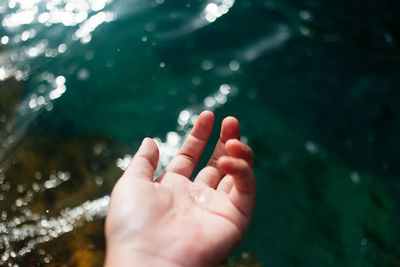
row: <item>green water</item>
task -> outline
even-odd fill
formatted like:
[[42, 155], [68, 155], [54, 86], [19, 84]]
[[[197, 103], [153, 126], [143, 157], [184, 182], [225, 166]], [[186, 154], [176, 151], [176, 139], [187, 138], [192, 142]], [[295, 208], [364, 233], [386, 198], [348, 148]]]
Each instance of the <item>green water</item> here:
[[[0, 206], [7, 216], [2, 219], [7, 230], [2, 230], [1, 253], [17, 250], [41, 234], [15, 240], [8, 246], [5, 241], [9, 236], [12, 218], [30, 217], [18, 225], [35, 224], [39, 219], [26, 216], [25, 206], [42, 219], [56, 218], [67, 208], [77, 207], [87, 200], [93, 201], [107, 195], [121, 172], [115, 162], [135, 150], [144, 136], [156, 137], [171, 150], [174, 146], [166, 138], [171, 131], [181, 139], [190, 124], [179, 127], [178, 119], [184, 110], [196, 115], [203, 109], [213, 109], [218, 122], [227, 115], [235, 115], [241, 121], [241, 132], [254, 151], [258, 194], [254, 217], [246, 238], [232, 255], [249, 252], [265, 266], [400, 266], [399, 166], [400, 104], [399, 4], [394, 1], [258, 1], [254, 0], [203, 2], [114, 0], [105, 2], [104, 9], [88, 11], [88, 18], [71, 26], [58, 22], [46, 23], [35, 20], [14, 28], [5, 23], [7, 16], [23, 9], [18, 3], [14, 9], [0, 3], [2, 25], [0, 36], [10, 37], [0, 48], [0, 67], [10, 74], [1, 81], [0, 112], [7, 115], [0, 121], [2, 142], [11, 135], [16, 142], [1, 146], [2, 185], [3, 197]], [[102, 212], [95, 213], [91, 218], [72, 221], [73, 230], [39, 243], [22, 255], [3, 259], [4, 263], [16, 262], [23, 266], [64, 263], [68, 266], [101, 265], [104, 249]], [[14, 202], [46, 177], [58, 177], [59, 185], [38, 190], [26, 205], [19, 206]], [[90, 39], [73, 37], [89, 18], [103, 12], [110, 15], [109, 21], [102, 21], [92, 29]], [[33, 56], [23, 57], [24, 53], [44, 39], [46, 43], [42, 52]], [[49, 91], [65, 86], [65, 92], [53, 99], [48, 99]], [[23, 39], [23, 32], [33, 29], [36, 33], [23, 42], [16, 42], [15, 35]], [[226, 99], [217, 96], [222, 84], [231, 88]], [[215, 13], [210, 3], [227, 8], [226, 14]], [[38, 1], [36, 17], [46, 10], [45, 2]], [[211, 140], [216, 141], [218, 130], [217, 126]], [[58, 171], [67, 172], [70, 178], [66, 179]], [[67, 10], [61, 2], [60, 9]], [[19, 60], [12, 60], [14, 53]]]

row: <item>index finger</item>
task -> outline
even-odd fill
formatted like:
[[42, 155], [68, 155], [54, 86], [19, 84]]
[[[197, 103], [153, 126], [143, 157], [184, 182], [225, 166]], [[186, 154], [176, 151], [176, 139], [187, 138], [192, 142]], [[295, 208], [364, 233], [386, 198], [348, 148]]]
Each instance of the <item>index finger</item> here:
[[177, 154], [171, 161], [166, 168], [164, 172], [170, 172], [179, 174], [184, 176], [190, 178], [193, 172], [194, 171], [207, 143], [212, 130], [214, 119], [214, 114], [210, 111], [203, 111], [199, 116], [190, 134], [187, 138]]
[[235, 118], [230, 116], [224, 119], [221, 126], [221, 130], [220, 137], [215, 147], [215, 149], [206, 167], [201, 170], [195, 180], [195, 182], [199, 182], [207, 185], [212, 188], [216, 188], [223, 177], [226, 174], [220, 170], [217, 165], [217, 162], [220, 157], [227, 154], [225, 147], [226, 142], [231, 139], [239, 139], [240, 136], [239, 131], [239, 121]]

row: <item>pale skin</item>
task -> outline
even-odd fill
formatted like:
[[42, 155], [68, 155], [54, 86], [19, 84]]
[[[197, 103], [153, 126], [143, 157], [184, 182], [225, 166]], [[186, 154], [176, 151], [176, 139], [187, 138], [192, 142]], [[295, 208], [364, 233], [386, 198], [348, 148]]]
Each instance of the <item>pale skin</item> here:
[[161, 176], [153, 180], [155, 170], [158, 164], [159, 152], [156, 144], [151, 138], [145, 138], [127, 169], [116, 184], [112, 192], [110, 205], [106, 220], [105, 230], [107, 245], [105, 266], [160, 266], [171, 267], [186, 266], [191, 267], [216, 266], [227, 257], [230, 251], [241, 241], [248, 227], [254, 206], [256, 186], [252, 168], [253, 154], [249, 146], [239, 141], [239, 121], [232, 117], [225, 118], [222, 123], [220, 138], [207, 166], [200, 171], [193, 181], [189, 179], [192, 175], [207, 143], [213, 126], [214, 116], [212, 112], [204, 111], [198, 118], [191, 132], [177, 154], [170, 162]]

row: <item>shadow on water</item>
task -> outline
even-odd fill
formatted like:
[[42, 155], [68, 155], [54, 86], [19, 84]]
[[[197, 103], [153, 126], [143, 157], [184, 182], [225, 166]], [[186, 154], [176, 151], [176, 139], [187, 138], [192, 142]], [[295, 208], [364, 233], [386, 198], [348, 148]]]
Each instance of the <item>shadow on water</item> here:
[[[361, 5], [356, 1], [280, 1], [220, 0], [201, 2], [118, 0], [86, 1], [16, 1], [0, 2], [0, 204], [0, 255], [2, 265], [101, 266], [104, 258], [103, 220], [108, 206], [109, 192], [144, 136], [155, 137], [162, 153], [158, 173], [176, 152], [199, 113], [205, 109], [215, 110], [217, 121], [228, 115], [236, 115], [240, 120], [243, 137], [254, 149], [258, 188], [257, 206], [248, 235], [223, 266], [394, 266], [400, 265], [399, 236], [399, 166], [397, 162], [400, 105], [399, 86], [399, 4], [395, 1], [367, 1]], [[218, 138], [216, 130], [211, 139]]]

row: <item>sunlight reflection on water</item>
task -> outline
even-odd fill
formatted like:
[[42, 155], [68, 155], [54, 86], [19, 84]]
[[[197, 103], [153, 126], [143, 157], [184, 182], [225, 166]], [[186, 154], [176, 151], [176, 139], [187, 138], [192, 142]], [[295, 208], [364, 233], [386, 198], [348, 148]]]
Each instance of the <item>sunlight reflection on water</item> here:
[[[71, 178], [69, 173], [59, 171], [41, 184], [33, 183], [31, 186], [33, 190], [28, 190], [25, 196], [16, 200], [15, 205], [23, 215], [18, 217], [7, 218], [7, 213], [3, 210], [3, 222], [0, 223], [0, 248], [5, 250], [0, 257], [5, 263], [10, 257], [15, 258], [31, 252], [35, 249], [38, 244], [50, 241], [65, 233], [72, 231], [76, 227], [95, 219], [105, 218], [109, 201], [109, 195], [92, 201], [88, 201], [79, 206], [62, 210], [59, 216], [55, 218], [44, 215], [34, 213], [26, 207], [34, 197], [34, 193], [55, 188]], [[237, 89], [223, 83], [218, 90], [213, 94], [205, 98], [202, 106], [191, 106], [181, 111], [178, 120], [178, 124], [177, 131], [168, 132], [163, 142], [161, 138], [154, 138], [160, 150], [160, 160], [155, 176], [160, 175], [170, 160], [176, 153], [198, 117], [200, 111], [205, 109], [214, 110], [227, 102], [227, 97], [235, 95]], [[131, 155], [127, 155], [117, 159], [116, 166], [125, 170], [131, 159]], [[18, 250], [15, 250], [14, 245], [24, 240], [25, 245]], [[4, 183], [5, 179], [4, 176], [0, 183]]]
[[[79, 81], [87, 81], [92, 74], [85, 66], [66, 65], [64, 70], [42, 70], [43, 66], [74, 56], [82, 57], [74, 48], [90, 44], [93, 35], [100, 25], [118, 20], [126, 10], [115, 11], [112, 0], [14, 0], [0, 3], [1, 23], [4, 29], [0, 38], [1, 45], [0, 56], [0, 82], [13, 78], [20, 82], [29, 82], [33, 85], [16, 106], [13, 117], [7, 118], [6, 131], [0, 132], [0, 174], [1, 200], [5, 199], [10, 192], [11, 184], [6, 180], [14, 177], [4, 177], [4, 172], [10, 164], [8, 155], [29, 133], [29, 128], [43, 112], [51, 112], [56, 101], [64, 96], [69, 89], [69, 79], [76, 76]], [[17, 185], [22, 196], [18, 197], [13, 204], [14, 212], [21, 215], [9, 215], [6, 210], [1, 213], [0, 234], [1, 265], [12, 262], [13, 258], [21, 257], [35, 250], [38, 244], [50, 241], [65, 233], [71, 232], [75, 228], [95, 219], [104, 218], [109, 202], [109, 196], [105, 196], [74, 207], [62, 209], [58, 216], [52, 217], [47, 214], [38, 214], [29, 209], [29, 204], [35, 199], [35, 195], [46, 190], [60, 190], [59, 186], [71, 179], [71, 172], [57, 170], [42, 182], [34, 181], [28, 185]], [[170, 160], [176, 153], [202, 110], [215, 110], [224, 105], [237, 94], [239, 89], [233, 82], [219, 82], [219, 86], [195, 104], [190, 105], [180, 111], [177, 120], [177, 127], [172, 131], [167, 132], [164, 137], [154, 137], [160, 149], [160, 162], [155, 175], [160, 174]], [[147, 22], [144, 27], [148, 35], [141, 37], [141, 41], [154, 47], [160, 42], [178, 38], [193, 32], [213, 23], [228, 12], [235, 5], [235, 0], [214, 0], [206, 3], [192, 16], [181, 25], [152, 34], [158, 25], [152, 22]], [[253, 60], [285, 43], [291, 36], [291, 32], [286, 24], [282, 24], [272, 33], [260, 38], [249, 45], [236, 50], [224, 66], [209, 59], [203, 59], [199, 65], [202, 71], [216, 72], [224, 77], [239, 71], [245, 63]], [[132, 156], [128, 154], [116, 158], [115, 165], [124, 171]], [[83, 57], [87, 62], [94, 58], [94, 51], [88, 51]], [[192, 79], [194, 85], [201, 84], [202, 78], [195, 75]], [[114, 59], [108, 59], [105, 66], [112, 68], [115, 63]], [[158, 68], [167, 69], [169, 65], [164, 62], [158, 62]], [[95, 184], [103, 184], [103, 178], [97, 175]], [[164, 1], [157, 1], [155, 6], [163, 5]], [[303, 14], [304, 19], [308, 18], [308, 14]], [[138, 4], [138, 10], [140, 1], [132, 1]], [[150, 42], [152, 36], [156, 40]], [[22, 241], [24, 245], [20, 247]]]
[[[92, 32], [101, 24], [115, 19], [115, 14], [101, 11], [112, 1], [21, 1], [10, 1], [8, 7], [2, 9], [6, 16], [2, 19], [2, 24], [9, 33], [1, 37], [1, 43], [10, 47], [1, 54], [0, 80], [5, 80], [14, 77], [18, 80], [36, 80], [37, 86], [33, 93], [25, 97], [16, 108], [17, 117], [8, 123], [11, 127], [6, 135], [1, 136], [0, 160], [5, 161], [4, 154], [24, 136], [29, 126], [43, 110], [52, 111], [53, 101], [61, 97], [66, 91], [66, 77], [62, 75], [57, 76], [51, 72], [33, 73], [38, 57], [55, 58], [68, 50], [67, 40], [51, 46], [46, 38], [38, 37], [38, 23], [45, 27], [49, 27], [55, 24], [61, 24], [67, 27], [78, 27], [71, 36], [72, 41], [80, 40], [82, 44], [90, 42]], [[31, 189], [24, 189], [25, 195], [15, 200], [15, 208], [23, 215], [10, 217], [3, 210], [0, 226], [1, 241], [0, 247], [3, 251], [1, 258], [4, 264], [10, 259], [25, 255], [35, 249], [38, 244], [50, 241], [84, 223], [91, 220], [104, 217], [108, 206], [109, 196], [86, 202], [79, 206], [62, 210], [58, 217], [49, 217], [45, 214], [37, 214], [31, 211], [27, 206], [38, 192], [54, 189], [70, 179], [70, 173], [59, 171], [41, 184], [35, 182], [30, 185]], [[201, 111], [205, 109], [214, 110], [227, 102], [229, 97], [235, 95], [237, 88], [223, 83], [216, 92], [206, 97], [201, 105], [191, 106], [181, 111], [177, 121], [178, 126], [176, 132], [168, 132], [163, 142], [161, 138], [155, 138], [161, 152], [160, 163], [157, 171], [158, 175], [177, 151]], [[227, 12], [229, 8], [233, 5], [233, 1], [224, 1], [214, 10], [210, 3], [205, 10], [205, 17], [210, 23]], [[116, 164], [120, 169], [125, 169], [131, 157], [127, 155], [117, 160]], [[3, 174], [1, 182], [3, 191], [2, 196], [6, 197], [9, 184]], [[16, 250], [15, 244], [22, 241], [26, 245]], [[79, 79], [87, 75], [80, 69], [77, 74]], [[231, 67], [238, 70], [238, 63], [233, 62]], [[16, 50], [13, 46], [20, 43], [20, 49]]]
[[[0, 3], [0, 13], [4, 14], [1, 23], [4, 30], [1, 42], [3, 49], [0, 53], [0, 82], [14, 77], [18, 81], [35, 80], [36, 87], [15, 107], [14, 115], [7, 122], [6, 131], [2, 131], [0, 137], [0, 161], [3, 168], [0, 172], [1, 196], [2, 200], [9, 197], [10, 183], [6, 180], [13, 177], [4, 177], [4, 169], [9, 165], [6, 161], [10, 150], [23, 139], [30, 124], [34, 122], [42, 111], [51, 111], [53, 107], [53, 101], [61, 97], [67, 90], [65, 76], [47, 71], [41, 72], [35, 70], [48, 58], [55, 58], [67, 52], [69, 44], [74, 41], [79, 40], [83, 43], [89, 42], [93, 31], [100, 25], [115, 19], [114, 12], [103, 11], [112, 0], [62, 1], [57, 0], [49, 1], [16, 0]], [[79, 206], [62, 210], [59, 216], [52, 218], [45, 214], [36, 214], [29, 209], [28, 205], [40, 191], [54, 190], [64, 182], [70, 180], [70, 173], [59, 171], [41, 183], [34, 182], [30, 185], [17, 185], [18, 191], [23, 195], [15, 199], [13, 212], [21, 215], [8, 215], [7, 211], [2, 211], [0, 227], [0, 234], [1, 264], [11, 264], [14, 258], [19, 257], [31, 252], [35, 249], [37, 244], [50, 241], [64, 233], [70, 232], [77, 226], [97, 218], [104, 218], [109, 199], [108, 195], [93, 201], [88, 201]], [[70, 34], [70, 38], [62, 39], [58, 43], [50, 42], [51, 35], [56, 32], [54, 26], [61, 28], [68, 27], [77, 28]], [[22, 248], [16, 244], [24, 243]]]

